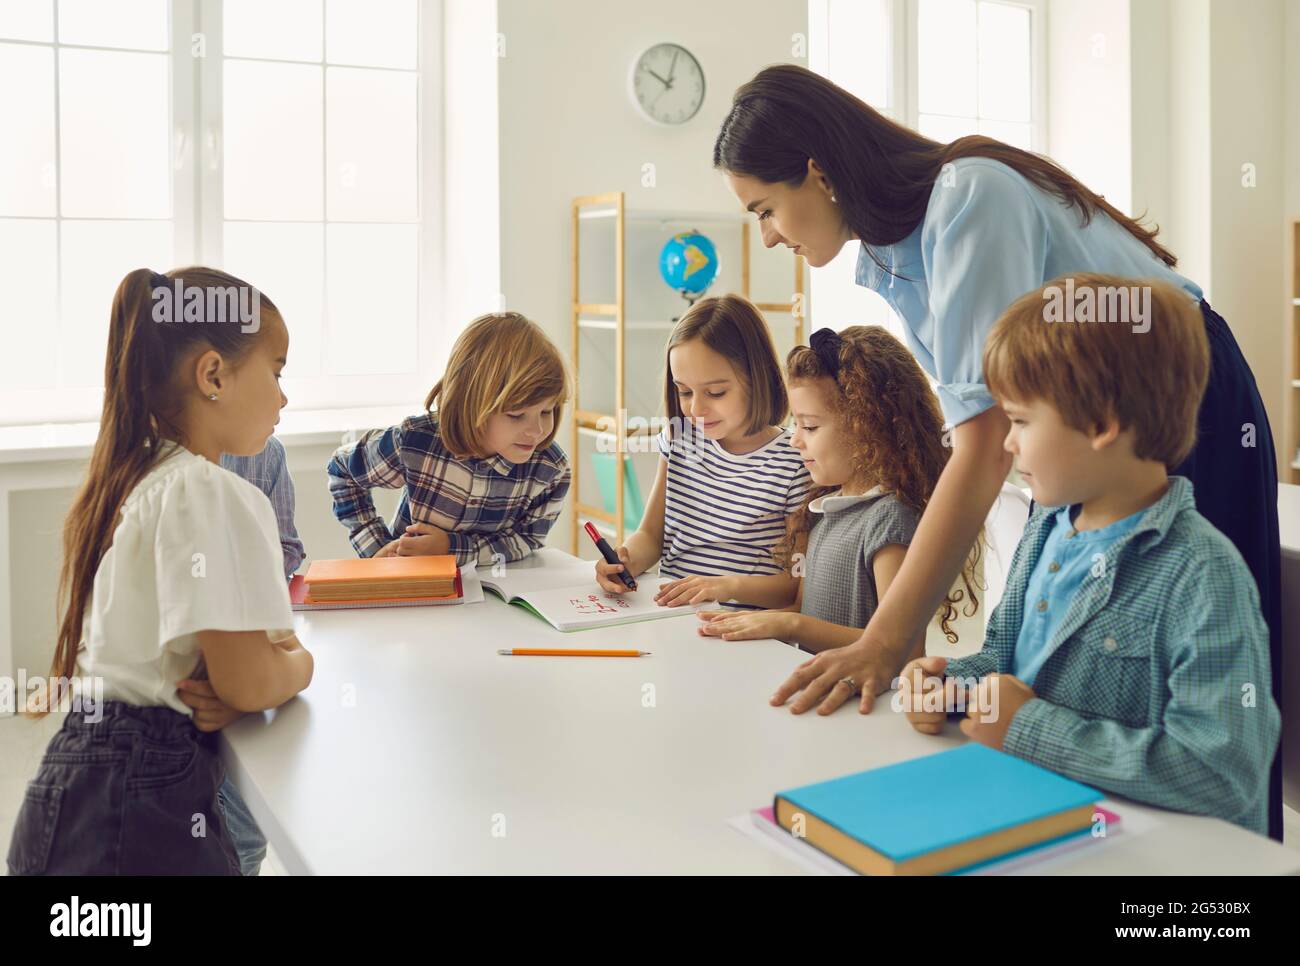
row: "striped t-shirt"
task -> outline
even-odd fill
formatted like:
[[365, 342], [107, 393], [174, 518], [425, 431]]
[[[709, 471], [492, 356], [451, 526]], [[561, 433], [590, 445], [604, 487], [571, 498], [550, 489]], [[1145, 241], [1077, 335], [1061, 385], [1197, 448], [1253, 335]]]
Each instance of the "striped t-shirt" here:
[[667, 429], [657, 437], [657, 447], [668, 463], [660, 576], [674, 578], [695, 575], [766, 575], [782, 572], [770, 553], [785, 531], [787, 516], [800, 508], [811, 483], [800, 454], [791, 446], [791, 433], [788, 429], [755, 451], [741, 455], [730, 454], [716, 442], [698, 433], [688, 420], [682, 420], [679, 434], [670, 440]]

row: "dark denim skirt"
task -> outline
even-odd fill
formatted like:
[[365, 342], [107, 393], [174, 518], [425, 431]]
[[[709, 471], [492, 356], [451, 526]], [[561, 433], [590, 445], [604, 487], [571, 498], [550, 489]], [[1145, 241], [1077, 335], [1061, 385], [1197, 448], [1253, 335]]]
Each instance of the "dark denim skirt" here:
[[188, 717], [164, 706], [141, 707], [116, 701], [104, 701], [98, 714], [92, 709], [70, 712], [47, 748], [35, 778], [29, 784], [15, 824], [7, 859], [9, 875], [239, 875], [239, 864], [220, 812], [216, 794], [224, 775], [214, 735], [199, 732]]

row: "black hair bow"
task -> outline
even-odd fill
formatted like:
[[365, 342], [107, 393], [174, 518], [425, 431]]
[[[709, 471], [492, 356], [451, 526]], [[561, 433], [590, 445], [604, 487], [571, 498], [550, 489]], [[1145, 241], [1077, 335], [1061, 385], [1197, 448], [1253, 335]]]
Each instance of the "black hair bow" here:
[[811, 349], [816, 355], [823, 370], [829, 375], [833, 377], [837, 375], [840, 367], [839, 355], [843, 340], [839, 334], [830, 328], [822, 328], [812, 334], [810, 340]]

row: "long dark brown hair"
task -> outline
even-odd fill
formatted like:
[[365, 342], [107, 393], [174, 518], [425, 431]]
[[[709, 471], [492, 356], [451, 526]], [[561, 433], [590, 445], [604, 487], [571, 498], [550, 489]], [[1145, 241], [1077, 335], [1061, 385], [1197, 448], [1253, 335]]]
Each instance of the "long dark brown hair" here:
[[[180, 408], [177, 390], [179, 364], [199, 350], [213, 348], [234, 365], [252, 348], [262, 326], [245, 331], [238, 316], [213, 325], [205, 316], [200, 324], [182, 319], [180, 305], [155, 317], [155, 291], [180, 279], [184, 290], [203, 288], [204, 296], [200, 314], [235, 290], [254, 291], [238, 278], [210, 268], [190, 267], [158, 275], [147, 269], [135, 269], [121, 280], [114, 295], [109, 319], [102, 416], [85, 480], [75, 498], [63, 528], [63, 555], [59, 589], [61, 618], [50, 676], [66, 681], [74, 678], [85, 610], [90, 601], [96, 570], [110, 546], [122, 503], [153, 465], [164, 439], [186, 442], [175, 420]], [[268, 298], [258, 293], [261, 322], [278, 310]], [[52, 692], [48, 701], [27, 710], [37, 718], [58, 704]]]
[[[801, 186], [807, 174], [809, 158], [816, 161], [834, 188], [839, 209], [852, 232], [870, 247], [892, 245], [907, 237], [923, 221], [931, 193], [946, 164], [962, 158], [983, 157], [1004, 163], [1041, 189], [1077, 209], [1085, 226], [1099, 209], [1132, 234], [1168, 266], [1176, 265], [1176, 257], [1156, 241], [1158, 226], [1148, 228], [1114, 207], [1050, 159], [985, 136], [970, 135], [946, 144], [928, 138], [888, 118], [821, 75], [795, 64], [767, 67], [738, 89], [714, 144], [713, 167], [766, 182]], [[871, 257], [889, 271], [869, 247]]]
[[[944, 442], [943, 419], [938, 401], [915, 357], [901, 342], [880, 325], [847, 327], [840, 334], [833, 370], [810, 346], [795, 346], [787, 356], [786, 371], [790, 385], [821, 380], [829, 390], [828, 401], [850, 448], [851, 481], [866, 490], [877, 486], [919, 513], [923, 513], [952, 451]], [[774, 550], [774, 559], [789, 569], [796, 553], [806, 549], [808, 533], [820, 516], [809, 509], [811, 502], [840, 488], [833, 486], [813, 486], [799, 510], [791, 516], [785, 535]], [[950, 624], [957, 616], [957, 605], [966, 600], [965, 614], [972, 617], [978, 607], [976, 589], [980, 542], [978, 538], [960, 572], [964, 587], [950, 591], [937, 611], [943, 633], [952, 644], [958, 639]]]

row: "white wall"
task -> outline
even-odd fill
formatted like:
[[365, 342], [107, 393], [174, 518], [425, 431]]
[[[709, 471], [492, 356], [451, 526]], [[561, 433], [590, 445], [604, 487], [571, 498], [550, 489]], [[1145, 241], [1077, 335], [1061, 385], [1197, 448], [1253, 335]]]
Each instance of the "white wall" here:
[[[1265, 0], [1240, 5], [1213, 0], [1134, 0], [1130, 6], [1130, 53], [1132, 80], [1133, 200], [1161, 226], [1161, 239], [1179, 258], [1178, 270], [1201, 285], [1214, 308], [1227, 319], [1258, 383], [1277, 443], [1281, 444], [1285, 383], [1287, 252], [1284, 210], [1296, 211], [1296, 147], [1300, 126], [1294, 64], [1288, 68], [1286, 37], [1300, 15], [1295, 0]], [[1254, 167], [1254, 186], [1243, 184], [1243, 164]]]
[[[1295, 248], [1293, 222], [1300, 220], [1300, 124], [1294, 120], [1300, 118], [1300, 57], [1294, 55], [1284, 58], [1283, 99], [1283, 117], [1292, 120], [1284, 126], [1282, 181], [1284, 186], [1283, 204], [1286, 236], [1283, 248], [1282, 298], [1284, 303], [1296, 295], [1292, 290], [1294, 266], [1300, 263], [1300, 254]], [[1289, 51], [1300, 51], [1300, 3], [1292, 1], [1285, 6], [1284, 48]], [[1286, 384], [1289, 374], [1285, 374], [1283, 390], [1289, 403], [1284, 421], [1287, 428], [1282, 437], [1284, 441], [1293, 440], [1297, 419], [1300, 414], [1300, 391]], [[1296, 359], [1296, 327], [1287, 324], [1284, 359]], [[1298, 457], [1287, 441], [1279, 450], [1280, 461], [1284, 467]], [[1300, 746], [1295, 753], [1300, 762]]]
[[1280, 295], [1284, 292], [1283, 131], [1300, 123], [1300, 114], [1284, 114], [1283, 83], [1285, 0], [1257, 0], [1246, 4], [1211, 3], [1211, 132], [1210, 141], [1212, 304], [1229, 321], [1258, 382], [1278, 444], [1282, 421], [1286, 365], [1280, 349], [1285, 343], [1286, 307]]
[[1048, 102], [1048, 154], [1084, 183], [1122, 211], [1131, 212], [1132, 151], [1130, 133], [1129, 0], [1052, 0], [1047, 9], [1046, 51]]
[[[444, 0], [444, 85], [443, 173], [444, 269], [443, 317], [447, 352], [459, 328], [472, 317], [499, 309], [501, 247], [498, 83], [498, 40], [496, 3], [483, 0]], [[440, 370], [445, 364], [445, 356], [437, 361]]]

